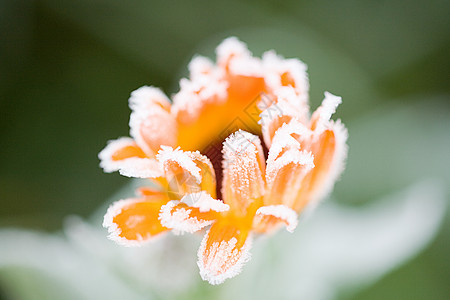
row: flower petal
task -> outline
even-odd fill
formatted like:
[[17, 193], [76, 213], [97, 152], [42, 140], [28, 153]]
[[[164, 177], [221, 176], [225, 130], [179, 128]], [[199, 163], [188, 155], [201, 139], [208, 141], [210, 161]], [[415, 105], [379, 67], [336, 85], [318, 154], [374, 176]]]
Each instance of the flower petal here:
[[343, 170], [348, 150], [346, 143], [348, 136], [347, 130], [340, 120], [334, 121], [330, 120], [331, 116], [336, 110], [337, 106], [342, 102], [341, 98], [325, 91], [325, 98], [320, 106], [314, 113], [311, 119], [310, 127], [313, 132], [310, 140], [306, 142], [307, 148], [313, 153], [315, 167], [305, 178], [300, 189], [297, 202], [294, 209], [298, 211], [304, 207], [309, 203], [314, 207], [321, 199], [331, 192], [335, 182]]
[[240, 130], [227, 138], [223, 144], [223, 153], [224, 157], [223, 164], [223, 178], [222, 193], [225, 203], [229, 204], [233, 213], [239, 216], [243, 216], [247, 215], [250, 206], [261, 198], [264, 192], [264, 182], [263, 178], [265, 162], [260, 141], [258, 137], [247, 132]]
[[195, 232], [213, 223], [218, 217], [220, 212], [224, 212], [229, 210], [229, 206], [223, 203], [222, 201], [214, 199], [204, 191], [197, 193], [189, 194], [185, 196], [179, 201], [171, 201], [162, 207], [159, 217], [162, 225], [175, 230], [180, 233], [188, 232], [191, 233]]
[[215, 175], [213, 167], [208, 158], [202, 155], [198, 152], [183, 151], [178, 148], [174, 149], [170, 147], [162, 146], [162, 149], [158, 153], [157, 158], [160, 163], [168, 182], [168, 187], [174, 199], [179, 199], [187, 193], [193, 193], [205, 190], [213, 196], [215, 196]]
[[261, 126], [265, 145], [270, 148], [275, 133], [283, 124], [288, 123], [294, 118], [304, 124], [307, 124], [309, 109], [307, 102], [307, 98], [303, 95], [298, 95], [292, 87], [281, 87], [274, 91], [274, 101], [263, 100], [270, 97], [263, 98], [259, 105], [262, 110], [259, 123]]
[[242, 267], [250, 258], [251, 238], [248, 230], [241, 229], [235, 224], [220, 221], [213, 224], [205, 236], [198, 251], [198, 265], [200, 269], [200, 274], [203, 280], [207, 280], [211, 284], [219, 284], [227, 279], [235, 276], [240, 273]]
[[176, 144], [177, 132], [177, 125], [175, 119], [169, 112], [170, 107], [170, 103], [166, 96], [158, 88], [144, 86], [132, 93], [129, 101], [132, 111], [129, 124], [130, 128], [130, 134], [149, 157], [154, 157], [161, 145], [173, 146]]
[[269, 91], [273, 91], [284, 86], [290, 86], [294, 88], [297, 94], [308, 97], [309, 83], [307, 72], [307, 67], [304, 63], [297, 59], [286, 59], [283, 57], [278, 55], [272, 50], [264, 53], [262, 60], [265, 72], [265, 81]]
[[303, 184], [305, 176], [314, 168], [313, 157], [309, 152], [296, 150], [297, 149], [289, 149], [276, 159], [268, 163], [266, 175], [267, 187], [267, 192], [264, 197], [264, 204], [267, 205], [282, 204], [291, 208], [295, 207], [298, 200], [298, 194]]
[[234, 75], [251, 76], [261, 77], [263, 73], [263, 66], [261, 60], [252, 56], [252, 53], [248, 49], [246, 44], [239, 40], [235, 37], [229, 37], [222, 42], [216, 49], [217, 61], [219, 67], [223, 68], [226, 72]]
[[327, 125], [330, 120], [331, 116], [335, 113], [336, 109], [342, 102], [342, 98], [334, 95], [328, 92], [324, 92], [325, 97], [322, 102], [321, 106], [319, 106], [313, 114], [311, 118], [310, 126], [311, 130], [319, 132], [323, 131], [327, 126]]
[[296, 212], [288, 207], [284, 205], [270, 205], [260, 207], [256, 212], [254, 220], [254, 227], [256, 231], [261, 232], [268, 232], [273, 230], [277, 228], [281, 224], [285, 224], [288, 232], [293, 232], [296, 227], [298, 223], [298, 217]]
[[98, 156], [100, 160], [100, 165], [103, 170], [108, 173], [114, 172], [119, 170], [123, 160], [132, 157], [145, 158], [146, 154], [137, 146], [133, 139], [124, 137], [114, 140], [110, 140], [105, 148], [100, 152]]
[[[174, 104], [172, 108], [172, 113], [178, 122], [184, 125], [188, 125], [197, 121], [200, 116], [203, 116], [206, 110], [212, 106], [223, 105], [227, 98], [227, 93], [228, 83], [223, 79], [223, 75], [217, 72], [212, 71], [203, 75], [195, 74], [193, 79], [189, 80], [184, 78], [180, 80], [180, 91], [173, 97], [174, 101]], [[197, 69], [196, 72], [200, 72]]]
[[298, 197], [299, 201], [295, 207], [296, 210], [300, 209], [310, 202], [314, 205], [320, 200], [330, 193], [336, 181], [343, 170], [348, 150], [346, 143], [348, 135], [347, 130], [339, 120], [335, 122], [329, 122], [328, 127], [320, 135], [314, 136], [311, 147], [311, 151], [314, 156], [314, 169], [306, 175], [302, 184]]
[[300, 123], [296, 123], [294, 119], [290, 124], [285, 124], [276, 132], [272, 146], [269, 151], [269, 155], [267, 163], [266, 178], [266, 193], [264, 196], [264, 205], [284, 204], [290, 208], [294, 208], [297, 201], [299, 191], [303, 183], [303, 179], [314, 166], [313, 157], [309, 151], [301, 150], [301, 143], [298, 141], [299, 137], [309, 137], [309, 130]]
[[214, 168], [211, 162], [207, 156], [201, 154], [197, 151], [193, 152], [187, 152], [189, 157], [191, 158], [200, 170], [200, 175], [201, 179], [200, 188], [202, 191], [206, 191], [209, 195], [215, 198], [216, 196], [216, 178]]
[[197, 77], [206, 75], [215, 72], [217, 68], [216, 68], [214, 64], [209, 58], [202, 56], [198, 55], [198, 56], [193, 57], [188, 66], [190, 78], [194, 81]]
[[159, 213], [161, 206], [167, 203], [168, 199], [163, 193], [155, 197], [151, 197], [128, 199], [118, 201], [112, 204], [104, 217], [103, 226], [108, 229], [110, 239], [124, 246], [140, 246], [154, 237], [169, 229], [162, 226], [158, 219]]
[[210, 214], [206, 214], [200, 215], [198, 209], [194, 209], [185, 204], [177, 200], [173, 200], [162, 206], [159, 216], [159, 219], [162, 225], [168, 228], [173, 229], [175, 234], [181, 234], [186, 232], [193, 233], [200, 230], [205, 227], [210, 225], [214, 222], [214, 218]]
[[171, 103], [165, 94], [158, 88], [150, 86], [144, 86], [132, 92], [129, 101], [129, 107], [133, 110], [131, 111], [151, 110], [155, 105], [160, 107], [167, 111], [170, 111]]
[[163, 175], [157, 162], [153, 159], [147, 158], [146, 155], [138, 145], [130, 138], [121, 138], [108, 142], [107, 146], [99, 153], [100, 165], [104, 170], [104, 171], [109, 173], [111, 172], [118, 171], [122, 175], [130, 177], [145, 178], [155, 178]]

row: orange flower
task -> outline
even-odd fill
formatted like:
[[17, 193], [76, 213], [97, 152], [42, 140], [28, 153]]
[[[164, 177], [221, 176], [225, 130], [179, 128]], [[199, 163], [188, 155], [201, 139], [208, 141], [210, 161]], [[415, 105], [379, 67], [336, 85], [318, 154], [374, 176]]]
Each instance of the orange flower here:
[[347, 151], [346, 143], [347, 131], [339, 120], [335, 122], [329, 119], [342, 99], [327, 92], [321, 106], [310, 117], [308, 102], [309, 85], [304, 64], [294, 59], [285, 59], [270, 51], [265, 53], [261, 59], [253, 57], [244, 44], [234, 38], [228, 38], [218, 47], [216, 64], [203, 57], [195, 57], [189, 65], [190, 79], [181, 79], [180, 90], [173, 98], [173, 104], [160, 90], [153, 87], [142, 87], [131, 94], [130, 138], [123, 138], [113, 141], [99, 154], [101, 165], [106, 172], [119, 171], [122, 175], [151, 179], [156, 187], [144, 187], [139, 190], [139, 197], [116, 202], [108, 209], [103, 225], [109, 230], [111, 239], [126, 246], [139, 245], [168, 230], [172, 230], [176, 233], [196, 232], [210, 225], [197, 254], [201, 277], [213, 284], [218, 284], [239, 273], [243, 264], [249, 259], [249, 251], [253, 234], [271, 233], [283, 225], [291, 232], [296, 228], [298, 216], [307, 205], [313, 207], [329, 192], [343, 169]]

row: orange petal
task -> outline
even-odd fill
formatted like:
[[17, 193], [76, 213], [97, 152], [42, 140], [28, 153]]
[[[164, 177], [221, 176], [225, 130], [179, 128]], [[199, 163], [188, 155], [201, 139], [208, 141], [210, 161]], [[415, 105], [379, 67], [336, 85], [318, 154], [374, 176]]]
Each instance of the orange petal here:
[[155, 106], [158, 106], [166, 111], [170, 111], [171, 103], [164, 93], [158, 88], [150, 86], [144, 86], [132, 92], [129, 101], [129, 105], [132, 111], [147, 110], [151, 109]]
[[259, 106], [263, 109], [260, 115], [260, 119], [259, 123], [261, 124], [263, 137], [266, 146], [270, 148], [275, 133], [283, 124], [288, 123], [294, 118], [305, 125], [309, 117], [309, 107], [307, 103], [307, 98], [303, 95], [298, 95], [292, 87], [282, 87], [275, 90], [273, 98], [272, 100], [268, 94], [264, 99], [270, 99], [260, 102]]
[[263, 73], [263, 69], [262, 62], [257, 58], [253, 57], [251, 52], [248, 49], [245, 43], [242, 42], [235, 37], [231, 37], [226, 39], [218, 46], [216, 50], [217, 60], [217, 64], [224, 70], [229, 74], [233, 75], [252, 76], [261, 77]]
[[223, 203], [222, 201], [214, 199], [205, 192], [201, 192], [199, 193], [189, 194], [185, 196], [179, 201], [171, 201], [162, 207], [159, 217], [161, 224], [178, 232], [186, 232], [193, 233], [213, 223], [219, 216], [219, 212], [224, 212], [229, 210], [229, 206]]
[[146, 154], [137, 145], [131, 138], [122, 138], [108, 142], [110, 143], [99, 153], [100, 162], [100, 166], [107, 172], [119, 171], [123, 176], [142, 178], [155, 178], [161, 176], [162, 173], [157, 162], [153, 159], [147, 158]]
[[[189, 80], [184, 78], [180, 80], [180, 90], [174, 97], [174, 103], [172, 109], [172, 114], [180, 124], [189, 125], [197, 121], [197, 119], [205, 113], [205, 110], [212, 106], [223, 105], [227, 98], [227, 93], [228, 83], [224, 80], [224, 76], [219, 72], [215, 72], [212, 70], [202, 75], [196, 74]], [[200, 72], [198, 69], [194, 72]]]
[[284, 224], [289, 232], [293, 232], [296, 227], [298, 223], [298, 217], [295, 211], [284, 205], [271, 205], [260, 207], [256, 212], [253, 224], [254, 228], [258, 232], [269, 232], [275, 230], [279, 225]]
[[206, 149], [210, 143], [220, 142], [237, 129], [234, 125], [244, 125], [246, 130], [258, 133], [260, 129], [257, 123], [260, 111], [256, 106], [261, 92], [265, 92], [265, 87], [262, 69], [262, 64], [259, 59], [252, 57], [245, 44], [234, 38], [229, 38], [216, 48], [218, 67], [212, 67], [210, 62], [203, 58], [194, 58], [190, 64], [191, 76], [190, 80], [182, 80], [180, 93], [174, 99], [173, 111], [179, 125], [178, 144], [184, 150]]
[[280, 157], [273, 161], [269, 162], [266, 175], [267, 185], [267, 192], [264, 198], [264, 205], [282, 204], [291, 208], [295, 207], [297, 200], [297, 195], [303, 183], [305, 177], [311, 170], [314, 167], [312, 155], [308, 152], [291, 149], [282, 154]]
[[264, 197], [264, 205], [283, 204], [293, 209], [297, 200], [298, 193], [302, 185], [303, 179], [314, 166], [313, 161], [313, 156], [309, 152], [301, 150], [301, 145], [295, 137], [308, 136], [309, 133], [307, 128], [300, 126], [295, 126], [301, 124], [293, 122], [282, 126], [276, 133], [273, 142], [272, 146], [269, 151], [269, 157], [267, 163], [266, 177], [267, 191]]
[[223, 177], [222, 194], [224, 198], [224, 202], [230, 205], [232, 212], [237, 216], [243, 216], [247, 215], [249, 207], [255, 202], [260, 200], [264, 192], [264, 182], [263, 178], [265, 162], [260, 141], [258, 137], [247, 132], [240, 130], [227, 138], [223, 144], [223, 153], [224, 157], [223, 164]]
[[140, 246], [154, 237], [169, 229], [162, 226], [158, 219], [159, 213], [161, 206], [167, 203], [168, 199], [163, 193], [158, 196], [142, 198], [128, 199], [118, 201], [112, 204], [104, 217], [103, 226], [108, 229], [110, 239], [124, 246]]
[[130, 116], [130, 134], [149, 157], [154, 157], [159, 149], [161, 145], [173, 146], [176, 144], [177, 126], [175, 119], [170, 113], [170, 103], [166, 96], [157, 88], [145, 86], [137, 90], [132, 93], [129, 101], [132, 112]]
[[326, 129], [319, 134], [315, 134], [312, 139], [311, 150], [314, 156], [314, 168], [304, 179], [298, 195], [298, 200], [295, 205], [294, 209], [298, 211], [310, 202], [314, 205], [331, 191], [336, 181], [343, 170], [345, 161], [347, 154], [347, 147], [346, 142], [348, 134], [346, 129], [339, 120], [336, 122], [329, 122]]
[[185, 194], [198, 192], [204, 190], [211, 194], [211, 196], [215, 197], [215, 175], [213, 167], [208, 158], [197, 152], [182, 151], [182, 150], [164, 146], [158, 153], [157, 158], [161, 164], [168, 182], [168, 189], [172, 199], [179, 199], [185, 195]]
[[249, 231], [242, 228], [224, 219], [213, 224], [208, 232], [205, 236], [198, 251], [198, 265], [200, 269], [200, 274], [203, 280], [207, 280], [211, 284], [219, 284], [227, 279], [235, 276], [240, 273], [242, 267], [250, 258], [251, 237], [249, 235]]
[[[257, 132], [259, 129], [258, 123], [260, 110], [256, 107], [260, 93], [264, 91], [264, 81], [262, 77], [252, 77], [237, 75], [226, 78], [226, 97], [218, 101], [218, 94], [211, 94], [210, 98], [206, 98], [202, 100], [193, 100], [194, 98], [187, 102], [186, 109], [181, 109], [183, 106], [176, 104], [181, 101], [175, 102], [173, 112], [179, 125], [178, 138], [178, 144], [182, 149], [187, 150], [206, 149], [212, 142], [220, 142], [235, 130], [234, 125], [242, 126], [246, 126], [245, 129]], [[217, 84], [210, 84], [209, 89], [214, 88]]]
[[202, 191], [206, 191], [211, 197], [216, 198], [216, 178], [214, 169], [212, 164], [208, 157], [201, 154], [197, 151], [194, 152], [188, 152], [188, 155], [194, 162], [200, 170], [200, 175], [201, 179], [200, 188]]
[[297, 94], [307, 97], [309, 89], [309, 83], [307, 73], [306, 74], [307, 69], [306, 65], [298, 59], [286, 59], [278, 55], [273, 51], [268, 51], [263, 54], [262, 60], [265, 71], [265, 79], [269, 92], [272, 92], [281, 87], [288, 86], [294, 88]]
[[149, 197], [155, 196], [161, 193], [161, 189], [162, 188], [154, 186], [156, 187], [139, 187], [136, 192], [136, 193], [138, 196]]

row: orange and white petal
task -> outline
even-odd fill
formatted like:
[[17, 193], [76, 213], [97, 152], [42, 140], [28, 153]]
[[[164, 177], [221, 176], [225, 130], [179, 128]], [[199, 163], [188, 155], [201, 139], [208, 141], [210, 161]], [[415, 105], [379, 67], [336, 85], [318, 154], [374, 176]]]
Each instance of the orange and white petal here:
[[264, 69], [261, 60], [252, 56], [252, 53], [248, 50], [247, 45], [235, 37], [229, 37], [222, 42], [216, 49], [217, 62], [218, 66], [225, 70], [228, 73], [232, 75], [251, 76], [255, 76], [259, 77], [263, 75]]
[[293, 149], [289, 149], [276, 159], [272, 161], [268, 162], [266, 174], [267, 191], [264, 197], [264, 204], [267, 205], [283, 204], [290, 208], [294, 208], [298, 199], [298, 193], [302, 186], [304, 178], [314, 168], [313, 157], [310, 152]]
[[331, 116], [335, 113], [337, 108], [342, 102], [342, 98], [334, 95], [328, 92], [324, 92], [325, 97], [320, 106], [316, 110], [313, 114], [311, 118], [310, 125], [311, 130], [319, 132], [323, 131], [327, 126], [327, 125], [330, 120]]
[[191, 80], [195, 80], [197, 77], [202, 76], [209, 75], [215, 72], [217, 72], [217, 68], [214, 64], [209, 58], [202, 56], [198, 55], [198, 56], [193, 57], [188, 66], [189, 74], [189, 76]]
[[118, 171], [122, 175], [130, 177], [143, 178], [155, 178], [163, 175], [159, 167], [159, 164], [153, 159], [148, 158], [139, 146], [130, 138], [120, 138], [116, 140], [109, 141], [107, 146], [99, 153], [100, 165], [104, 170], [104, 171], [109, 173], [111, 172]]
[[151, 110], [155, 105], [160, 107], [169, 112], [171, 105], [170, 101], [163, 91], [158, 88], [151, 86], [144, 86], [132, 92], [129, 101], [129, 107], [134, 111], [144, 111]]
[[216, 178], [214, 168], [211, 162], [207, 156], [201, 154], [197, 151], [193, 152], [186, 152], [188, 155], [197, 166], [200, 170], [201, 181], [200, 186], [201, 190], [206, 192], [213, 197], [216, 197]]
[[157, 158], [160, 163], [161, 167], [164, 171], [169, 186], [168, 187], [174, 194], [175, 199], [180, 199], [184, 194], [196, 192], [204, 190], [214, 196], [216, 187], [215, 180], [215, 175], [213, 167], [211, 163], [207, 157], [202, 155], [198, 152], [183, 151], [178, 148], [174, 149], [170, 147], [162, 146], [162, 148], [158, 153]]
[[222, 201], [214, 199], [205, 192], [200, 192], [198, 193], [188, 194], [179, 201], [174, 200], [169, 202], [161, 208], [159, 218], [163, 226], [173, 229], [177, 233], [182, 233], [186, 232], [191, 233], [198, 231], [205, 227], [210, 225], [215, 222], [218, 217], [220, 212], [224, 212], [229, 210], [229, 206], [223, 203]]
[[289, 123], [292, 119], [296, 119], [303, 124], [307, 124], [309, 117], [309, 107], [307, 103], [307, 99], [305, 96], [296, 94], [295, 90], [291, 87], [282, 87], [275, 90], [274, 99], [277, 101], [272, 101], [268, 107], [264, 101], [260, 101], [260, 106], [263, 105], [259, 123], [261, 126], [263, 138], [266, 145], [270, 147], [276, 131], [284, 124]]
[[211, 225], [215, 221], [212, 219], [201, 218], [196, 210], [193, 209], [177, 200], [173, 200], [162, 206], [159, 217], [161, 224], [166, 227], [172, 229], [175, 234], [192, 233], [196, 232], [202, 229], [207, 226]]
[[254, 219], [254, 227], [256, 231], [261, 232], [268, 232], [276, 229], [279, 225], [283, 224], [286, 226], [286, 230], [290, 232], [294, 231], [298, 223], [298, 216], [296, 212], [290, 208], [284, 205], [270, 205], [260, 207], [256, 212]]
[[114, 172], [119, 170], [122, 164], [125, 159], [134, 157], [143, 158], [148, 157], [137, 145], [132, 138], [123, 137], [116, 140], [112, 140], [108, 141], [107, 146], [100, 152], [98, 156], [100, 160], [100, 166], [105, 172], [109, 173]]
[[312, 154], [306, 150], [302, 150], [302, 142], [298, 142], [303, 138], [307, 138], [310, 134], [309, 129], [299, 122], [292, 120], [289, 124], [285, 124], [276, 132], [272, 146], [269, 151], [266, 172], [266, 193], [264, 196], [264, 204], [269, 205], [282, 204], [294, 209], [298, 198], [298, 193], [302, 186], [305, 177], [314, 167], [314, 159]]
[[155, 237], [168, 230], [168, 228], [162, 226], [158, 219], [160, 209], [168, 200], [163, 194], [158, 197], [146, 198], [139, 198], [120, 200], [112, 204], [108, 209], [103, 222], [103, 227], [108, 229], [110, 239], [121, 245], [128, 246], [140, 246]]
[[202, 75], [197, 74], [190, 80], [184, 78], [180, 80], [180, 91], [174, 95], [173, 100], [174, 101], [171, 112], [173, 117], [180, 123], [184, 125], [195, 123], [201, 114], [205, 112], [209, 106], [215, 106], [224, 104], [226, 102], [228, 93], [227, 94], [228, 82], [217, 72], [213, 72]]
[[272, 143], [269, 150], [267, 163], [269, 164], [279, 157], [286, 151], [290, 149], [297, 149], [295, 150], [305, 149], [308, 144], [311, 138], [312, 132], [304, 124], [300, 122], [296, 119], [292, 119], [288, 123], [284, 123], [275, 133], [272, 139]]
[[150, 87], [144, 87], [133, 92], [130, 101], [130, 106], [132, 110], [129, 123], [130, 129], [130, 135], [149, 157], [154, 157], [160, 148], [160, 145], [173, 146], [176, 144], [177, 134], [177, 124], [175, 119], [169, 111], [170, 105], [169, 101], [162, 92], [158, 89]]
[[222, 212], [226, 212], [230, 209], [229, 205], [217, 199], [212, 198], [207, 192], [203, 191], [201, 192], [189, 194], [183, 197], [180, 201], [192, 207], [197, 208], [199, 212], [204, 213], [212, 211], [221, 213]]
[[286, 59], [279, 55], [278, 55], [272, 50], [264, 53], [262, 60], [264, 67], [265, 81], [269, 91], [273, 91], [280, 87], [286, 86], [290, 86], [294, 88], [298, 94], [308, 97], [309, 87], [309, 82], [307, 72], [307, 67], [304, 63], [297, 59]]
[[201, 170], [193, 160], [190, 156], [188, 151], [183, 151], [178, 148], [174, 149], [171, 147], [163, 146], [157, 155], [157, 159], [160, 163], [164, 171], [167, 179], [168, 178], [175, 176], [181, 173], [187, 173], [186, 176], [190, 176], [194, 178], [196, 183], [200, 184], [202, 179], [201, 176]]
[[210, 229], [204, 237], [198, 252], [198, 265], [200, 270], [200, 274], [203, 279], [214, 285], [223, 283], [226, 279], [231, 278], [239, 274], [244, 264], [250, 259], [251, 237], [248, 230], [240, 228], [236, 225], [220, 221], [213, 224]]
[[313, 141], [311, 147], [311, 151], [314, 156], [314, 161], [315, 167], [305, 178], [301, 189], [299, 193], [299, 201], [296, 205], [297, 210], [302, 208], [309, 203], [314, 207], [322, 199], [330, 193], [333, 188], [334, 184], [339, 177], [343, 170], [347, 156], [348, 148], [346, 143], [348, 135], [347, 129], [338, 119], [336, 122], [330, 121], [327, 126], [319, 136], [313, 137]]
[[151, 197], [159, 195], [162, 191], [160, 187], [156, 186], [151, 186], [153, 187], [148, 186], [146, 187], [139, 187], [136, 191], [136, 195], [139, 197]]
[[245, 131], [239, 130], [228, 137], [223, 144], [223, 177], [222, 194], [224, 198], [224, 202], [230, 205], [232, 212], [238, 216], [243, 216], [247, 215], [249, 207], [256, 201], [260, 199], [264, 193], [264, 181], [263, 177], [265, 164], [260, 141], [258, 137]]
[[154, 159], [148, 158], [129, 158], [124, 160], [119, 170], [119, 173], [124, 176], [136, 178], [157, 178], [163, 176], [163, 173], [158, 162]]

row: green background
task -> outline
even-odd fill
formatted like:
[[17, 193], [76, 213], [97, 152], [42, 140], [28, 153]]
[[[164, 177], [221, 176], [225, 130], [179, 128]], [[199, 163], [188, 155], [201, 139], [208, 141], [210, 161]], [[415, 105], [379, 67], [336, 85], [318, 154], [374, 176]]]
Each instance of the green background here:
[[[347, 170], [335, 190], [336, 198], [351, 205], [362, 205], [423, 178], [438, 178], [446, 184], [448, 197], [450, 154], [449, 56], [450, 42], [450, 2], [437, 0], [425, 1], [284, 1], [205, 1], [41, 0], [0, 0], [0, 227], [34, 228], [51, 231], [60, 229], [65, 216], [74, 214], [86, 217], [129, 180], [116, 174], [106, 175], [98, 166], [97, 154], [109, 139], [128, 135], [129, 110], [126, 102], [130, 92], [145, 84], [160, 87], [169, 95], [177, 91], [179, 78], [184, 74], [189, 59], [196, 53], [211, 56], [216, 45], [225, 37], [235, 35], [248, 43], [250, 50], [258, 55], [271, 48], [288, 57], [299, 57], [309, 66], [312, 108], [320, 104], [324, 90], [343, 96], [344, 102], [337, 114], [350, 129], [350, 150]], [[450, 220], [448, 213], [439, 235], [429, 248], [412, 261], [385, 277], [375, 285], [352, 297], [356, 299], [447, 299], [450, 295]]]

